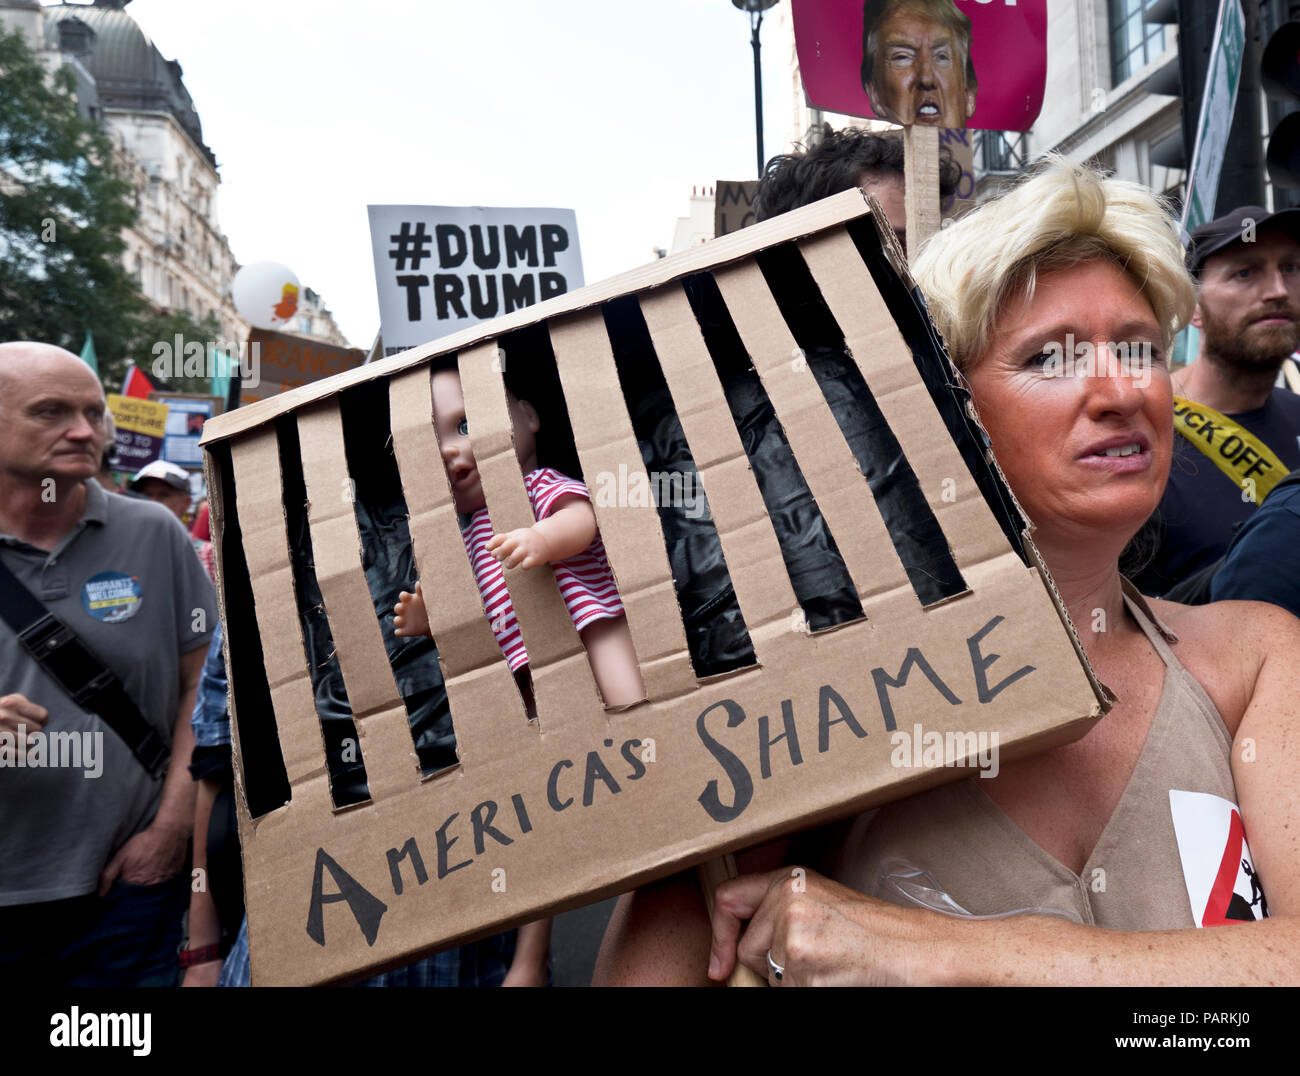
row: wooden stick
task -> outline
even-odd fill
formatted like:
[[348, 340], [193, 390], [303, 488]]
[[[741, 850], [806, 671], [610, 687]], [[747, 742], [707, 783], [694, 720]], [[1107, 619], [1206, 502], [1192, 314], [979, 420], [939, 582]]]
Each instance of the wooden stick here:
[[[702, 863], [698, 869], [699, 875], [711, 920], [715, 902], [714, 896], [716, 887], [723, 882], [738, 876], [738, 872], [733, 855], [727, 854], [721, 857]], [[768, 985], [766, 979], [737, 961], [733, 971], [726, 982], [729, 987], [760, 987]]]
[[913, 125], [904, 128], [905, 208], [907, 220], [906, 227], [909, 264], [913, 264], [925, 241], [940, 228], [939, 190], [939, 132], [937, 128]]
[[1300, 394], [1300, 373], [1297, 369], [1296, 363], [1289, 358], [1284, 361], [1282, 368], [1288, 388], [1294, 393]]

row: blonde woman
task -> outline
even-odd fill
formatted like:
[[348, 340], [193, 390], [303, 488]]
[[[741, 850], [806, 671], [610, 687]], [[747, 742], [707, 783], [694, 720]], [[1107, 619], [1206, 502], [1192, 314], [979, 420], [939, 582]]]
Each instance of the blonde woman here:
[[[1172, 396], [1165, 354], [1195, 302], [1175, 229], [1150, 191], [1054, 159], [1016, 189], [939, 233], [924, 250], [915, 272], [1018, 500], [1097, 673], [1120, 700], [1079, 742], [1003, 766], [997, 778], [960, 781], [861, 816], [839, 831], [827, 856], [741, 877], [720, 887], [711, 925], [694, 877], [680, 876], [623, 898], [611, 924], [596, 975], [600, 982], [699, 982], [726, 978], [737, 959], [776, 984], [1145, 984], [1280, 983], [1300, 980], [1300, 799], [1292, 754], [1300, 736], [1300, 622], [1276, 607], [1244, 601], [1192, 607], [1143, 599], [1118, 572], [1118, 554], [1161, 499], [1172, 453]], [[1240, 832], [1253, 888], [1227, 914], [1254, 919], [1267, 907], [1271, 920], [1193, 930], [1222, 910], [1194, 907], [1177, 837]], [[810, 865], [804, 886], [791, 886], [791, 865]]]

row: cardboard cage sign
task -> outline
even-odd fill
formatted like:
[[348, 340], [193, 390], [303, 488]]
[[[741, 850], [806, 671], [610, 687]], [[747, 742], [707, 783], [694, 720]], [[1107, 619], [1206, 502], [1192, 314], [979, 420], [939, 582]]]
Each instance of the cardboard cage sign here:
[[[808, 100], [816, 108], [896, 123], [1027, 132], [1041, 111], [1046, 83], [1047, 0], [808, 0], [792, 0], [797, 57]], [[964, 55], [968, 35], [969, 57]]]
[[[559, 910], [592, 902], [718, 855], [966, 775], [990, 740], [1004, 761], [1081, 736], [1107, 705], [1035, 556], [893, 241], [855, 190], [488, 324], [209, 421], [205, 434], [231, 692], [253, 974], [256, 984], [316, 984], [361, 976]], [[544, 418], [538, 453], [570, 451], [567, 473], [586, 481], [633, 640], [648, 699], [620, 712], [606, 712], [550, 569], [505, 574], [529, 659], [537, 716], [531, 722], [483, 611], [432, 424], [431, 367], [458, 364], [470, 437], [494, 530], [533, 523], [513, 445], [505, 387], [530, 396]], [[416, 657], [391, 633], [391, 604], [419, 575], [434, 637]]]

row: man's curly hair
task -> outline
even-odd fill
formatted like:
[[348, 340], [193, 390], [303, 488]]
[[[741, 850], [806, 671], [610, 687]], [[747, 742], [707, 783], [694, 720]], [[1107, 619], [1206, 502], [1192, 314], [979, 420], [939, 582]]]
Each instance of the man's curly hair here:
[[[756, 219], [761, 221], [860, 185], [864, 173], [904, 174], [904, 151], [901, 131], [875, 132], [853, 127], [837, 130], [825, 123], [810, 128], [801, 150], [769, 159], [761, 177], [754, 208]], [[946, 147], [941, 147], [939, 172], [940, 198], [945, 200], [955, 193], [962, 171]]]

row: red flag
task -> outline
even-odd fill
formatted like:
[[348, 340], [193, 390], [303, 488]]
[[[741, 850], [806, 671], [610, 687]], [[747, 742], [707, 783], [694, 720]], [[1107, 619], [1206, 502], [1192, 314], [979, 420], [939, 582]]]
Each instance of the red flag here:
[[122, 388], [122, 396], [133, 397], [144, 399], [148, 399], [153, 386], [146, 375], [132, 363], [128, 365]]

